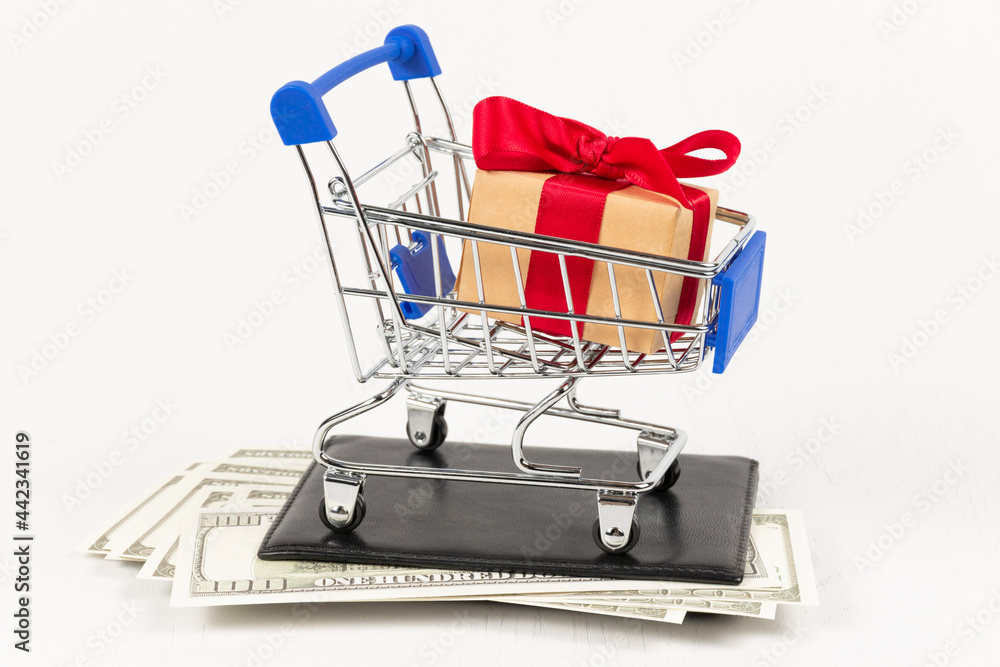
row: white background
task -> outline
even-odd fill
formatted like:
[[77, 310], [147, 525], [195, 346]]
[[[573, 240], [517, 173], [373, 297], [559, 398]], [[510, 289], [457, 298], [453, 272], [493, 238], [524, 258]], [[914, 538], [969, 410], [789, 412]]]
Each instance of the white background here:
[[[329, 605], [298, 629], [268, 664], [458, 664], [478, 660], [548, 664], [648, 664], [927, 664], [995, 664], [1000, 658], [998, 546], [998, 255], [1000, 232], [991, 206], [998, 177], [998, 5], [984, 1], [612, 3], [587, 2], [415, 3], [310, 2], [68, 3], [10, 0], [2, 8], [3, 150], [0, 231], [0, 439], [4, 441], [0, 535], [12, 533], [13, 434], [26, 429], [34, 438], [34, 652], [28, 657], [12, 649], [10, 550], [1, 548], [4, 664], [243, 665], [266, 632], [291, 619], [285, 606], [244, 609], [168, 609], [165, 586], [133, 579], [134, 568], [74, 553], [72, 548], [130, 499], [174, 468], [241, 448], [307, 444], [318, 421], [378, 388], [354, 384], [341, 342], [328, 272], [322, 266], [297, 286], [287, 272], [307, 264], [319, 237], [299, 165], [269, 130], [268, 98], [288, 79], [311, 80], [360, 47], [376, 46], [392, 24], [415, 23], [428, 30], [443, 68], [442, 83], [465, 141], [471, 136], [471, 105], [486, 94], [503, 94], [621, 135], [649, 136], [661, 147], [707, 127], [727, 128], [743, 139], [744, 155], [732, 173], [705, 181], [723, 189], [724, 205], [753, 212], [770, 236], [760, 323], [727, 374], [611, 379], [583, 390], [592, 402], [626, 406], [628, 415], [678, 425], [690, 433], [689, 452], [751, 455], [762, 463], [760, 505], [803, 509], [819, 583], [821, 607], [781, 609], [775, 621], [689, 616], [682, 627], [487, 603]], [[400, 142], [409, 128], [402, 91], [380, 67], [326, 97], [349, 164], [364, 168]], [[274, 289], [285, 299], [247, 341], [231, 350], [225, 338]], [[488, 414], [450, 409], [452, 439], [482, 438]], [[240, 170], [196, 216], [181, 212], [231, 160]], [[92, 638], [132, 602], [142, 610], [122, 635], [103, 649]], [[159, 400], [174, 405], [168, 418], [132, 450], [122, 436], [151, 417]], [[400, 435], [405, 413], [398, 402], [362, 428]], [[124, 460], [92, 489], [80, 484], [117, 449]], [[32, 371], [32, 357], [55, 339], [65, 344]], [[58, 166], [87, 141], [91, 150], [67, 172]], [[104, 293], [118, 271], [128, 277], [118, 294]], [[514, 420], [487, 436], [503, 443]], [[906, 512], [914, 518], [902, 532], [891, 529]], [[961, 625], [979, 612], [981, 630]], [[104, 118], [111, 132], [92, 141]], [[547, 382], [518, 389], [543, 394]], [[104, 298], [100, 313], [85, 304]]]

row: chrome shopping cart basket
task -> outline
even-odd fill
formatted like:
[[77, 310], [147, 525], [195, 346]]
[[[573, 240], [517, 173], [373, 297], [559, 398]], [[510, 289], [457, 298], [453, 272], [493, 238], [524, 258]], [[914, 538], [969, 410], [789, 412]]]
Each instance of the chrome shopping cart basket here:
[[[320, 518], [332, 532], [352, 532], [365, 516], [364, 484], [367, 475], [422, 478], [591, 490], [596, 493], [597, 515], [593, 532], [598, 546], [609, 553], [627, 552], [639, 537], [634, 511], [640, 495], [671, 486], [680, 474], [676, 459], [687, 439], [682, 430], [623, 418], [618, 410], [584, 405], [576, 399], [577, 384], [587, 376], [687, 373], [700, 367], [709, 349], [714, 349], [714, 371], [722, 372], [757, 317], [764, 239], [750, 215], [719, 207], [715, 219], [732, 224], [735, 232], [713, 262], [699, 262], [472, 224], [465, 220], [472, 191], [465, 163], [473, 157], [470, 147], [457, 142], [452, 118], [435, 77], [441, 71], [425, 33], [414, 25], [391, 29], [383, 45], [347, 60], [310, 83], [296, 81], [280, 88], [272, 99], [271, 112], [284, 145], [294, 146], [308, 179], [330, 259], [345, 342], [356, 380], [386, 379], [388, 386], [366, 400], [326, 419], [313, 440], [314, 457], [325, 467]], [[434, 450], [446, 439], [445, 407], [448, 400], [523, 412], [510, 440], [513, 461], [520, 473], [368, 464], [337, 459], [333, 429], [386, 402], [402, 390], [407, 391], [407, 437], [418, 450]], [[395, 80], [401, 80], [416, 125], [399, 149], [358, 177], [351, 177], [332, 141], [337, 133], [321, 97], [356, 73], [386, 62]], [[526, 457], [523, 445], [526, 431], [542, 414], [637, 430], [637, 481], [583, 478], [580, 467], [536, 463]], [[526, 306], [517, 250], [549, 253], [559, 261], [568, 312], [541, 311]], [[608, 269], [615, 318], [574, 313], [565, 263], [568, 257], [584, 257]], [[419, 384], [415, 380], [487, 379], [556, 379], [559, 385], [535, 403], [461, 393]], [[481, 243], [509, 247], [520, 299], [520, 308], [486, 302], [479, 257]], [[705, 294], [690, 325], [664, 321], [654, 277], [660, 272], [696, 279]], [[622, 319], [615, 271], [644, 271], [657, 316], [652, 322]], [[405, 159], [416, 165], [414, 176], [383, 206], [363, 202], [357, 191], [379, 175], [398, 172]], [[424, 133], [411, 80], [426, 77], [441, 108], [443, 138]], [[458, 301], [448, 251], [460, 253], [464, 246], [472, 255], [479, 301]], [[649, 328], [662, 337], [663, 347], [650, 355], [627, 351], [624, 328]], [[622, 344], [616, 347], [581, 340], [576, 329], [587, 322], [617, 327]], [[530, 320], [543, 317], [570, 321], [572, 336], [548, 336], [533, 330]], [[520, 315], [523, 325], [499, 321], [487, 316], [496, 312]], [[373, 333], [375, 354], [365, 356], [358, 343]], [[440, 191], [454, 187], [454, 198], [439, 198]], [[445, 200], [455, 214], [444, 216]]]

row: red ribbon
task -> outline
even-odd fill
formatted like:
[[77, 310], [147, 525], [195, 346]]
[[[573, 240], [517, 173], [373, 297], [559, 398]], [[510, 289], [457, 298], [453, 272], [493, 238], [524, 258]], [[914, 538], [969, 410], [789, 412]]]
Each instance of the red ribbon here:
[[[606, 197], [612, 191], [630, 184], [669, 196], [693, 212], [692, 235], [687, 259], [702, 261], [706, 248], [711, 199], [702, 190], [681, 184], [677, 179], [715, 175], [730, 169], [740, 154], [740, 142], [733, 134], [720, 130], [702, 131], [660, 151], [649, 139], [636, 137], [615, 138], [578, 121], [555, 116], [507, 97], [489, 97], [479, 102], [474, 109], [473, 153], [478, 168], [485, 170], [555, 171], [567, 174], [588, 174], [619, 183], [618, 188], [605, 183], [555, 177], [545, 180], [535, 228], [535, 233], [597, 243]], [[525, 293], [528, 308], [567, 312], [557, 257], [550, 253], [532, 253]], [[570, 258], [566, 259], [575, 313], [585, 313], [593, 261], [580, 259], [569, 272]], [[697, 278], [684, 278], [675, 323], [690, 324], [697, 299]], [[571, 335], [568, 321], [534, 318], [535, 328], [560, 335]], [[718, 160], [691, 156], [690, 152], [710, 148], [719, 150], [726, 156]]]

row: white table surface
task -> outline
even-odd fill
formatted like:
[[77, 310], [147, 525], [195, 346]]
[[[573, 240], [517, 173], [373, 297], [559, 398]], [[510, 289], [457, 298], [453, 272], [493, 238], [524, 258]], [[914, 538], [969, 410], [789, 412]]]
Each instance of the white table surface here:
[[[284, 622], [294, 626], [265, 664], [459, 664], [690, 665], [996, 664], [1000, 657], [998, 358], [1000, 228], [990, 207], [999, 178], [997, 125], [1000, 7], [983, 1], [620, 3], [579, 2], [409, 3], [58, 3], [14, 0], [3, 5], [3, 152], [0, 207], [0, 431], [8, 467], [18, 429], [34, 437], [33, 646], [30, 656], [12, 650], [12, 552], [0, 548], [4, 665], [247, 665]], [[402, 22], [428, 30], [445, 73], [439, 78], [465, 141], [471, 134], [471, 105], [484, 95], [504, 94], [622, 135], [649, 136], [662, 147], [703, 128], [724, 127], [742, 138], [745, 152], [734, 173], [704, 181], [723, 188], [723, 204], [755, 213], [769, 240], [760, 324], [727, 374], [597, 380], [580, 390], [592, 402], [627, 407], [627, 414], [687, 429], [691, 452], [748, 455], [762, 463], [760, 506], [800, 508], [805, 516], [822, 605], [779, 610], [776, 621], [690, 616], [679, 626], [489, 603], [330, 604], [303, 621], [285, 608], [169, 609], [164, 585], [135, 580], [133, 567], [77, 554], [72, 548], [120, 507], [170, 470], [241, 447], [306, 446], [318, 421], [378, 388], [356, 386], [349, 373], [326, 268], [289, 279], [295, 267], [308, 266], [319, 237], [296, 159], [270, 132], [269, 97], [288, 79], [311, 79]], [[384, 71], [352, 80], [328, 99], [348, 162], [363, 167], [389, 151], [408, 129], [404, 98]], [[514, 420], [496, 424], [486, 411], [449, 410], [452, 438], [506, 439]], [[225, 337], [274, 289], [285, 299], [245, 343], [230, 350]], [[239, 171], [197, 215], [183, 211], [230, 161]], [[22, 376], [36, 351], [74, 325], [77, 332], [36, 375]], [[82, 481], [117, 449], [124, 457], [84, 500], [69, 503]], [[361, 427], [377, 433], [402, 433], [400, 404]], [[124, 436], [153, 414], [159, 400], [175, 407], [142, 441]], [[3, 468], [3, 540], [12, 532], [12, 473]], [[605, 441], [550, 425], [540, 433], [600, 445]], [[58, 166], [81, 141], [88, 154], [67, 170]], [[549, 382], [502, 388], [541, 397]], [[125, 619], [123, 631], [105, 644], [99, 635]]]

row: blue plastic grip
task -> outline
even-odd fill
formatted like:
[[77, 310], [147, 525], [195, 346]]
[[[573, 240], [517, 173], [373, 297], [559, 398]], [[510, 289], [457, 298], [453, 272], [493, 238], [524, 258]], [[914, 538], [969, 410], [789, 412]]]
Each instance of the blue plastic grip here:
[[[426, 232], [415, 230], [412, 234], [413, 239], [419, 245], [412, 253], [406, 245], [397, 245], [389, 251], [391, 266], [396, 272], [404, 291], [408, 294], [432, 297], [437, 297], [432, 248], [429, 236]], [[442, 294], [446, 295], [454, 289], [456, 278], [447, 255], [442, 237], [437, 237]], [[429, 311], [434, 306], [401, 300], [400, 307], [406, 319], [418, 319]]]
[[[441, 74], [441, 69], [435, 55], [426, 32], [415, 25], [402, 25], [390, 30], [386, 38], [387, 45], [390, 41], [400, 43], [403, 50], [400, 58], [389, 61], [389, 67], [394, 80], [399, 81], [436, 76]], [[408, 51], [412, 44], [412, 52]]]
[[715, 348], [712, 373], [722, 374], [757, 319], [759, 308], [761, 283], [766, 240], [766, 233], [757, 230], [728, 268], [713, 279], [713, 285], [720, 288], [719, 310], [716, 330], [706, 335], [706, 347]]
[[378, 64], [387, 63], [394, 80], [407, 80], [439, 75], [441, 70], [426, 33], [418, 26], [404, 25], [390, 30], [383, 45], [353, 57], [330, 70], [312, 82], [293, 81], [281, 87], [273, 96], [271, 102], [271, 115], [284, 145], [294, 145], [332, 140], [336, 135], [337, 131], [322, 100], [322, 96], [344, 81]]

